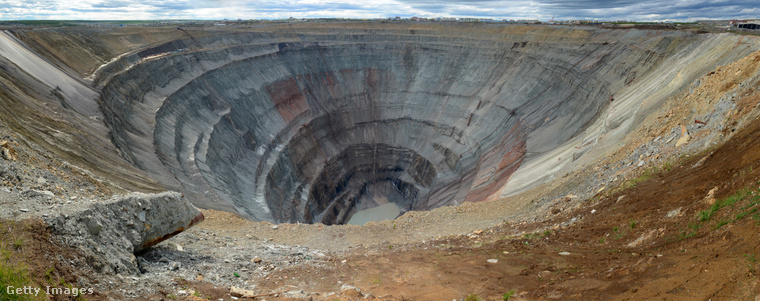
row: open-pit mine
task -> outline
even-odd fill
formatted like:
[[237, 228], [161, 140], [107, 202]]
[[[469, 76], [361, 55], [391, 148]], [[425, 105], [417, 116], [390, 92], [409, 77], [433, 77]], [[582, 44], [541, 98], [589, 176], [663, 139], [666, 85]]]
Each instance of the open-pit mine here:
[[[425, 243], [442, 235], [463, 235], [482, 227], [498, 227], [504, 231], [553, 231], [587, 221], [577, 210], [594, 213], [607, 200], [622, 208], [637, 197], [625, 192], [658, 172], [670, 171], [673, 160], [715, 150], [756, 117], [759, 41], [755, 36], [653, 27], [630, 28], [452, 23], [348, 22], [304, 22], [229, 26], [9, 27], [0, 32], [0, 116], [3, 138], [15, 142], [14, 152], [22, 158], [2, 162], [23, 162], [61, 166], [109, 193], [178, 191], [194, 205], [213, 214], [234, 213], [236, 223], [279, 224], [252, 234], [277, 236], [290, 227], [320, 227], [299, 232], [302, 237], [318, 237], [323, 226], [334, 225], [336, 242], [351, 237], [349, 224], [391, 225], [399, 215], [410, 224], [424, 211], [448, 213], [442, 209], [475, 211], [467, 218], [489, 220], [482, 223], [453, 219], [435, 233], [435, 225], [416, 225], [406, 242], [387, 231], [376, 242]], [[129, 221], [117, 229], [151, 228], [150, 214], [166, 204], [143, 210], [145, 201], [131, 198], [139, 228]], [[92, 237], [109, 230], [108, 218], [93, 218], [89, 212], [75, 215]], [[21, 175], [3, 185], [42, 189], [51, 178], [25, 177]], [[110, 273], [146, 271], [146, 264], [132, 257], [105, 271]], [[76, 201], [87, 196], [73, 185], [50, 197]], [[43, 202], [37, 215], [55, 216], [56, 208]], [[612, 238], [596, 232], [592, 242], [614, 243]], [[630, 238], [655, 239], [659, 228]], [[145, 239], [134, 233], [135, 253]], [[700, 187], [698, 201], [713, 187]], [[375, 242], [348, 242], [345, 246], [371, 245]], [[539, 294], [521, 296], [528, 299], [553, 297]], [[65, 234], [79, 235], [74, 224]], [[306, 238], [289, 241], [306, 245]], [[108, 266], [109, 259], [102, 259], [98, 266]], [[175, 235], [176, 224], [166, 234]], [[72, 223], [64, 218], [56, 224]]]

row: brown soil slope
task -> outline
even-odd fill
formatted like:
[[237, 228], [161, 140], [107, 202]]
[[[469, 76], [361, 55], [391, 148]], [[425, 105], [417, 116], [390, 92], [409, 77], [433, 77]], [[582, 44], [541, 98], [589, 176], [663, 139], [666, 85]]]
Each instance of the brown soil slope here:
[[[760, 121], [755, 120], [722, 146], [708, 153], [679, 161], [675, 166], [663, 168], [662, 172], [637, 183], [634, 187], [594, 199], [581, 209], [564, 213], [542, 223], [516, 225], [506, 224], [471, 235], [420, 244], [382, 246], [354, 251], [354, 255], [338, 259], [328, 266], [319, 268], [311, 267], [284, 271], [262, 280], [261, 291], [283, 291], [295, 287], [310, 291], [338, 291], [342, 284], [349, 284], [384, 300], [439, 300], [462, 299], [474, 294], [487, 300], [501, 299], [503, 294], [514, 289], [518, 299], [601, 300], [755, 300], [760, 294], [758, 275], [760, 266], [760, 181]], [[564, 227], [554, 225], [566, 224], [572, 220], [577, 221]], [[498, 263], [488, 263], [487, 259], [498, 259]], [[349, 295], [343, 294], [342, 299], [351, 299]], [[511, 236], [523, 232], [530, 234]]]

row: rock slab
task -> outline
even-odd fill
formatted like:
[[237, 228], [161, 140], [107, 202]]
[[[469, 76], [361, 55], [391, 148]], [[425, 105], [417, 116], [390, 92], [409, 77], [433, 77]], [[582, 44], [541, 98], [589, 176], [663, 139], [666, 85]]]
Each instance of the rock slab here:
[[191, 227], [204, 219], [203, 214], [178, 192], [165, 192], [157, 194], [134, 193], [129, 195], [115, 197], [72, 214], [62, 214], [46, 220], [54, 235], [64, 243], [77, 247], [87, 256], [87, 261], [96, 271], [106, 273], [140, 273], [133, 254], [144, 250]]

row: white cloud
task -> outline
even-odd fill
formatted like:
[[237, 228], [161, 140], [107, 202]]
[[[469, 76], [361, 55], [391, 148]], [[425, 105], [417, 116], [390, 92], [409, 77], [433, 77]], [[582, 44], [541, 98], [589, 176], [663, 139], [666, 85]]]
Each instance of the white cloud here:
[[77, 19], [100, 20], [145, 19], [238, 19], [305, 17], [327, 17], [370, 18], [400, 16], [445, 17], [484, 17], [513, 19], [530, 18], [548, 19], [552, 17], [559, 19], [634, 19], [645, 21], [668, 19], [723, 19], [756, 17], [759, 11], [755, 1], [743, 0], [730, 1], [680, 0], [665, 2], [658, 0], [450, 0], [368, 0], [359, 2], [354, 0], [291, 0], [287, 1], [267, 0], [256, 1], [250, 0], [144, 0], [114, 1], [89, 0], [67, 1], [40, 0], [0, 0], [0, 19], [8, 20], [19, 19]]

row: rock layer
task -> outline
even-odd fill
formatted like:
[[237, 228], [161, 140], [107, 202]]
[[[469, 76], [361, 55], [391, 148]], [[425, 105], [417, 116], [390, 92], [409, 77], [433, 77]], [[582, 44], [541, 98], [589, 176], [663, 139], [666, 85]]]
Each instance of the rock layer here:
[[[525, 159], [540, 157], [571, 140], [587, 134], [620, 90], [655, 76], [652, 72], [677, 54], [697, 51], [716, 36], [676, 32], [523, 26], [458, 28], [453, 25], [413, 30], [379, 26], [366, 29], [328, 28], [299, 28], [285, 34], [277, 31], [235, 32], [176, 40], [125, 57], [103, 69], [101, 105], [113, 140], [126, 158], [173, 189], [182, 189], [200, 206], [236, 211], [259, 221], [345, 223], [355, 211], [379, 205], [367, 193], [384, 191], [404, 212], [499, 197], [508, 180]], [[587, 149], [580, 149], [572, 159], [581, 157]]]

